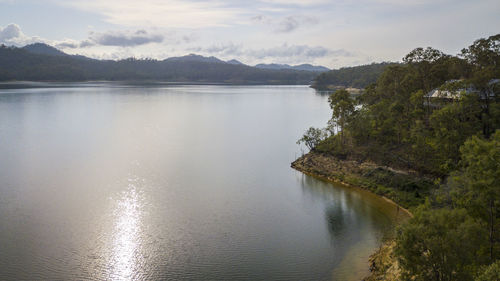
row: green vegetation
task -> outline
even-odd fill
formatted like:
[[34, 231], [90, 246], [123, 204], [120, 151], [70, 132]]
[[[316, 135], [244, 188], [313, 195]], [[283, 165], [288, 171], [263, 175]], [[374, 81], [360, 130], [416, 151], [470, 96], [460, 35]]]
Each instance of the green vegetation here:
[[367, 178], [382, 186], [379, 194], [401, 192], [406, 195], [414, 194], [413, 198], [389, 197], [412, 208], [415, 216], [397, 230], [395, 252], [401, 268], [401, 279], [406, 280], [498, 280], [500, 253], [500, 80], [500, 34], [484, 39], [477, 40], [457, 56], [450, 56], [431, 48], [417, 48], [404, 57], [404, 64], [387, 66], [376, 82], [366, 87], [364, 93], [354, 98], [341, 89], [337, 91], [328, 99], [334, 115], [322, 133], [316, 133], [312, 152], [361, 163], [367, 161], [418, 175], [423, 179], [432, 179], [432, 183], [409, 182], [398, 178], [383, 169], [375, 170]]
[[387, 63], [373, 63], [369, 65], [365, 65], [353, 67], [347, 67], [322, 73], [314, 79], [312, 87], [318, 90], [331, 90], [337, 87], [344, 87], [363, 88], [371, 84], [376, 82], [378, 78], [388, 66], [395, 65], [395, 63]]
[[34, 46], [30, 48], [17, 48], [0, 45], [0, 81], [84, 81], [95, 80], [118, 81], [157, 81], [180, 82], [244, 84], [308, 84], [317, 74], [316, 72], [287, 69], [279, 70], [261, 69], [240, 64], [226, 63], [215, 58], [205, 58], [198, 56], [190, 56], [161, 60], [131, 58], [117, 61], [111, 60], [96, 60], [81, 56], [68, 55], [49, 46]]
[[302, 138], [297, 141], [297, 144], [303, 143], [310, 149], [314, 148], [316, 146], [320, 143], [322, 139], [326, 137], [328, 135], [322, 130], [317, 128], [311, 127], [310, 127], [303, 136]]
[[414, 280], [424, 281], [435, 280], [472, 280], [478, 266], [487, 262], [484, 254], [487, 242], [487, 234], [477, 221], [470, 217], [464, 209], [450, 209], [422, 210], [418, 209], [411, 220], [401, 228], [396, 241], [396, 255], [400, 257], [399, 261], [402, 268], [406, 270], [402, 271], [402, 280], [410, 280], [415, 276]]
[[475, 280], [476, 281], [500, 281], [500, 261], [496, 261], [496, 262], [486, 267], [483, 267]]

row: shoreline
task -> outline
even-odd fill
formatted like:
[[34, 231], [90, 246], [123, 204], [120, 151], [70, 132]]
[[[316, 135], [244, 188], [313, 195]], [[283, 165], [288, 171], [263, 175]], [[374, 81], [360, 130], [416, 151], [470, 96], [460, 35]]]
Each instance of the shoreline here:
[[341, 180], [337, 178], [324, 176], [318, 173], [310, 172], [312, 171], [303, 170], [299, 167], [295, 166], [290, 166], [294, 169], [307, 175], [327, 182], [341, 184], [350, 188], [360, 189], [361, 190], [369, 192], [377, 196], [391, 204], [397, 207], [407, 215], [411, 218], [413, 217], [413, 214], [406, 208], [400, 205], [393, 200], [383, 195], [376, 194], [376, 193], [370, 190]]
[[[367, 177], [354, 168], [349, 174], [345, 169], [352, 165], [352, 161], [336, 159], [332, 156], [326, 157], [329, 162], [325, 164], [325, 159], [321, 159], [324, 155], [314, 152], [309, 152], [291, 163], [292, 168], [306, 175], [331, 183], [341, 184], [347, 187], [362, 190], [370, 193], [395, 206], [409, 218], [413, 217], [412, 212], [392, 199], [382, 194], [379, 194], [372, 189], [353, 183], [360, 178]], [[372, 281], [379, 280], [394, 281], [399, 280], [400, 274], [399, 264], [394, 255], [395, 239], [391, 239], [383, 241], [377, 250], [371, 254], [368, 260], [369, 274], [361, 279], [363, 281]], [[408, 174], [405, 172], [392, 169], [388, 167], [383, 167], [395, 173], [399, 173]], [[372, 169], [380, 169], [381, 167], [368, 162]], [[396, 220], [394, 225], [400, 225], [403, 221]], [[359, 166], [368, 165], [361, 162], [362, 163], [355, 163]], [[346, 168], [341, 166], [346, 163]]]

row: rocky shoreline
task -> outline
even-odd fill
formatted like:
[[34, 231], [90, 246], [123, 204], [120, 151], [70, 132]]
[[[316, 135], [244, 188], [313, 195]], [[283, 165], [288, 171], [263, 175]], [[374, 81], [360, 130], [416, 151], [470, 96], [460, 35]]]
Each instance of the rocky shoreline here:
[[[342, 184], [356, 188], [361, 188], [373, 192], [396, 205], [410, 217], [412, 216], [411, 212], [407, 209], [414, 205], [408, 200], [401, 204], [398, 200], [401, 196], [401, 192], [396, 191], [395, 187], [387, 186], [383, 186], [377, 183], [380, 179], [376, 177], [377, 172], [381, 172], [385, 175], [398, 177], [411, 182], [416, 180], [420, 177], [410, 171], [395, 170], [389, 167], [380, 166], [370, 162], [362, 162], [354, 160], [343, 160], [330, 155], [319, 153], [313, 151], [304, 155], [292, 162], [291, 167], [308, 175], [328, 181]], [[377, 251], [370, 256], [369, 263], [371, 274], [363, 279], [363, 281], [373, 281], [378, 280], [393, 281], [400, 279], [400, 271], [397, 260], [394, 254], [395, 241], [389, 240], [384, 243]]]

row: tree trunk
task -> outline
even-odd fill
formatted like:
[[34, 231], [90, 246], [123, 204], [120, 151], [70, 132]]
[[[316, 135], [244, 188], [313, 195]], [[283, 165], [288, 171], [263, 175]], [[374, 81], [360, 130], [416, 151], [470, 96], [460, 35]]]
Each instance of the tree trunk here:
[[493, 207], [494, 203], [493, 200], [490, 200], [490, 228], [489, 232], [490, 252], [490, 262], [492, 262], [494, 261], [493, 254], [494, 234], [494, 224], [493, 211]]

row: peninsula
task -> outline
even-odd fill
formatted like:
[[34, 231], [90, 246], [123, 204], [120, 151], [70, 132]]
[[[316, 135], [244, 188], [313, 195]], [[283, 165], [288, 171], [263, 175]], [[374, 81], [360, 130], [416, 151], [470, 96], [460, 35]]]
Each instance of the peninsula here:
[[[492, 280], [500, 275], [500, 232], [498, 228], [500, 221], [500, 67], [500, 34], [476, 41], [455, 57], [432, 48], [416, 48], [403, 58], [403, 64], [386, 65], [374, 84], [367, 85], [361, 95], [354, 97], [344, 89], [336, 90], [328, 100], [333, 113], [325, 129], [310, 128], [298, 142], [306, 145], [311, 151], [292, 163], [292, 167], [305, 173], [332, 181], [339, 181], [364, 188], [392, 200], [412, 213], [413, 217], [399, 228], [393, 241], [389, 241], [371, 259], [373, 274], [365, 280]], [[321, 85], [323, 78], [334, 74], [327, 72], [317, 78], [314, 85]]]

